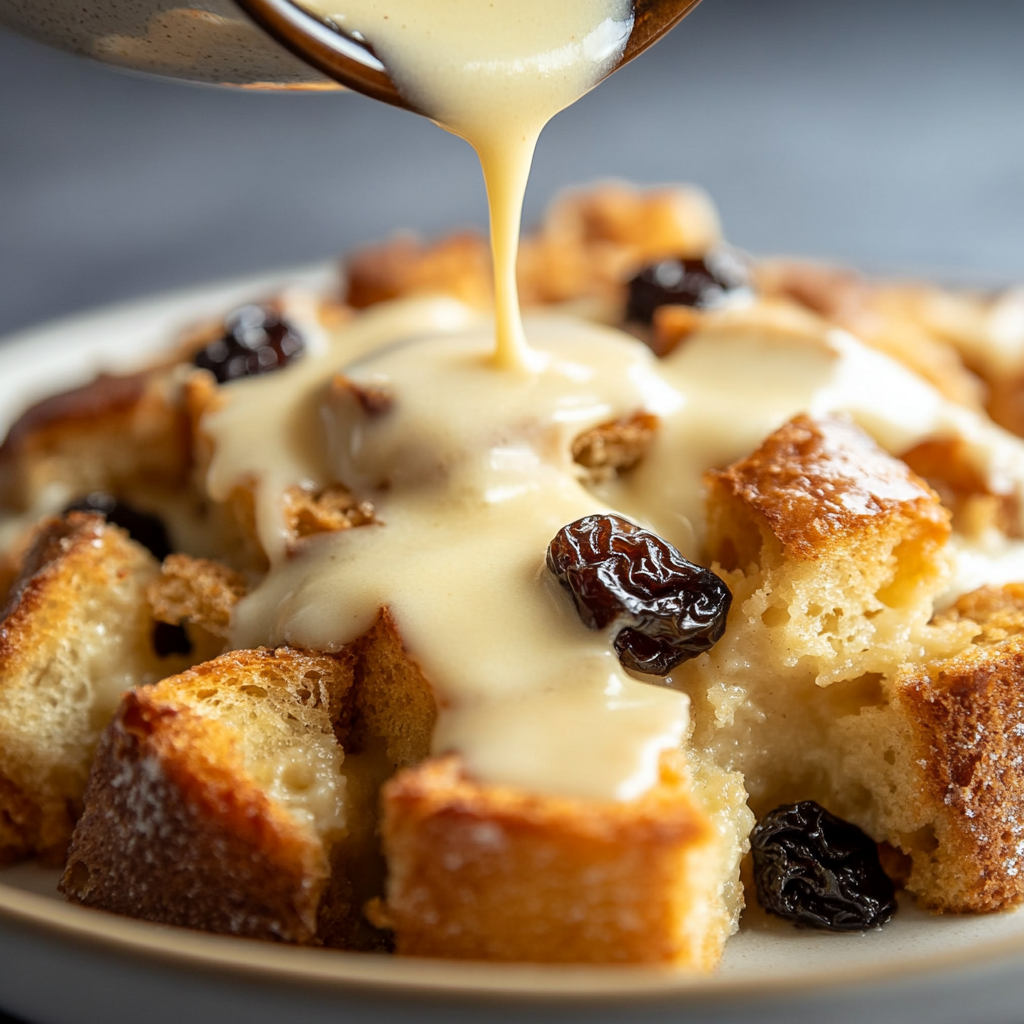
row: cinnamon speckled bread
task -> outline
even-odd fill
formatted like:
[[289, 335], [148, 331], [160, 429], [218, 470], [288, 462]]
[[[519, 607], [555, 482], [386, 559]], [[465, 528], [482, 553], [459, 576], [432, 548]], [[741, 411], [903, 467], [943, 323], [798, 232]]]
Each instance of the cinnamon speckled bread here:
[[49, 861], [62, 859], [78, 812], [95, 746], [123, 691], [158, 677], [162, 666], [152, 646], [153, 619], [146, 598], [146, 589], [159, 573], [154, 558], [117, 527], [105, 524], [101, 516], [73, 513], [64, 518], [44, 521], [13, 585], [0, 630], [0, 860], [11, 860], [34, 853]]
[[[341, 850], [349, 827], [343, 751], [335, 733], [352, 683], [352, 661], [349, 657], [311, 654], [285, 648], [232, 653], [125, 697], [98, 753], [61, 888], [73, 901], [150, 920], [233, 934], [302, 943], [331, 942], [336, 932], [360, 932], [360, 908], [346, 901], [346, 885], [332, 886], [332, 860]], [[328, 935], [320, 927], [320, 912], [325, 893], [330, 905]]]

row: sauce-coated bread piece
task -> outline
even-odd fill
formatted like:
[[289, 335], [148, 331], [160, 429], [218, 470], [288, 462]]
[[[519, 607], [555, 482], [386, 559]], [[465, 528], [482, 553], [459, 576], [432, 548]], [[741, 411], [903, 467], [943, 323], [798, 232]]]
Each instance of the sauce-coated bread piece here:
[[933, 599], [945, 583], [947, 571], [943, 548], [950, 534], [949, 512], [941, 506], [938, 495], [902, 462], [883, 452], [866, 433], [848, 421], [833, 419], [815, 421], [801, 415], [775, 432], [751, 456], [708, 476], [708, 548], [714, 559], [727, 568], [757, 573], [761, 616], [775, 660], [783, 667], [814, 661], [819, 685], [869, 672], [880, 672], [910, 656], [912, 630], [930, 619]]
[[411, 955], [551, 963], [672, 963], [705, 971], [716, 963], [734, 922], [722, 900], [723, 868], [731, 858], [702, 804], [694, 798], [688, 773], [676, 758], [665, 758], [659, 783], [641, 798], [627, 802], [595, 802], [529, 794], [509, 787], [478, 784], [466, 776], [457, 758], [448, 756], [399, 773], [384, 789], [384, 845], [389, 867], [387, 921], [395, 931], [397, 951]]
[[65, 500], [98, 491], [127, 495], [179, 488], [187, 481], [191, 456], [189, 430], [174, 373], [157, 369], [127, 376], [102, 376], [82, 387], [47, 398], [29, 408], [11, 428], [0, 448], [0, 505], [10, 509], [24, 510], [37, 507], [49, 488], [58, 487]]

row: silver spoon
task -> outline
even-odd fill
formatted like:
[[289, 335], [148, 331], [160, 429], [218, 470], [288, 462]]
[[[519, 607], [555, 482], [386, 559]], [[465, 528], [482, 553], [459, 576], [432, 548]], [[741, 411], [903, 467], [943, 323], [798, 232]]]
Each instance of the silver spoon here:
[[[384, 65], [366, 45], [304, 10], [290, 0], [234, 0], [263, 29], [296, 55], [334, 80], [355, 91], [395, 106], [421, 113], [397, 91]], [[622, 57], [612, 71], [632, 60], [668, 32], [699, 4], [700, 0], [635, 0], [633, 28]]]
[[[323, 89], [341, 84], [385, 102], [408, 109], [414, 109], [396, 91], [383, 65], [364, 44], [342, 33], [287, 0], [201, 0], [179, 0], [176, 6], [166, 0], [0, 0], [0, 23], [53, 46], [126, 68], [199, 82], [267, 89]], [[677, 24], [700, 0], [636, 0], [634, 27], [619, 66], [634, 58]]]

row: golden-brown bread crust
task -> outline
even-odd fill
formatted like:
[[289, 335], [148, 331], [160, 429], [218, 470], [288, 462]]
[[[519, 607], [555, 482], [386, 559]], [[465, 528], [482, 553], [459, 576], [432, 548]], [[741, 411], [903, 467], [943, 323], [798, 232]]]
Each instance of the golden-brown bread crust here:
[[36, 505], [47, 486], [58, 484], [70, 498], [98, 490], [118, 493], [183, 486], [188, 477], [191, 454], [190, 428], [172, 374], [155, 370], [124, 376], [101, 375], [85, 386], [47, 398], [30, 407], [11, 428], [0, 448], [0, 504], [23, 511]]
[[[789, 559], [801, 560], [818, 559], [850, 535], [868, 526], [897, 518], [928, 532], [936, 545], [944, 543], [949, 533], [949, 517], [933, 491], [903, 463], [888, 456], [852, 423], [841, 419], [814, 420], [800, 415], [772, 434], [752, 455], [721, 471], [713, 471], [705, 478], [712, 493], [711, 509], [717, 513], [722, 505], [740, 505], [753, 520], [779, 542]], [[709, 547], [721, 564], [741, 565], [752, 555], [749, 550], [737, 551], [740, 561], [728, 558], [716, 536], [717, 521], [709, 524]]]
[[312, 827], [294, 816], [247, 771], [238, 732], [201, 705], [217, 692], [235, 689], [239, 698], [290, 700], [297, 715], [319, 713], [321, 733], [339, 720], [352, 678], [351, 658], [280, 649], [235, 652], [146, 689], [127, 694], [102, 741], [85, 798], [86, 810], [76, 831], [61, 889], [74, 902], [150, 920], [224, 933], [299, 943], [319, 943], [318, 912], [330, 875], [330, 847]]
[[392, 771], [419, 763], [429, 755], [438, 711], [438, 701], [433, 688], [414, 659], [408, 653], [389, 610], [381, 609], [377, 620], [370, 630], [348, 648], [355, 660], [355, 719], [351, 731], [352, 741], [357, 749], [375, 741], [382, 741]]
[[221, 563], [207, 559], [200, 559], [181, 554], [171, 554], [163, 561], [160, 577], [151, 584], [147, 593], [155, 620], [173, 625], [188, 624], [198, 626], [215, 637], [227, 638], [234, 606], [247, 593], [248, 587], [244, 577]]
[[595, 298], [603, 303], [601, 313], [621, 320], [625, 284], [646, 263], [672, 256], [699, 256], [721, 239], [717, 212], [707, 195], [698, 189], [683, 187], [640, 189], [621, 183], [609, 183], [585, 189], [569, 191], [558, 197], [546, 213], [541, 228], [522, 240], [518, 269], [520, 296], [524, 305], [548, 304]]
[[627, 803], [583, 801], [524, 793], [508, 787], [480, 785], [467, 777], [458, 759], [449, 755], [401, 772], [384, 787], [384, 843], [389, 865], [387, 916], [395, 931], [397, 952], [409, 955], [552, 963], [671, 963], [706, 971], [716, 963], [728, 929], [715, 929], [709, 892], [721, 850], [705, 813], [691, 800], [688, 782], [666, 762], [660, 784], [641, 799]]
[[65, 517], [43, 521], [12, 588], [0, 631], [0, 862], [34, 854], [51, 863], [62, 858], [77, 815], [95, 744], [118, 699], [117, 687], [142, 683], [160, 669], [151, 641], [153, 621], [144, 595], [158, 569], [150, 553], [96, 515], [73, 513]]
[[944, 505], [952, 511], [954, 530], [968, 537], [983, 536], [988, 530], [995, 529], [1009, 537], [1020, 536], [1021, 522], [1018, 499], [1015, 493], [994, 494], [990, 489], [988, 481], [979, 469], [968, 444], [960, 438], [938, 437], [924, 440], [902, 454], [901, 459], [939, 494]]
[[935, 618], [937, 623], [966, 619], [976, 623], [982, 632], [973, 640], [975, 644], [997, 642], [1024, 632], [1024, 583], [1011, 583], [1001, 586], [984, 586], [961, 596], [952, 607]]
[[952, 400], [978, 410], [982, 408], [985, 392], [982, 382], [964, 362], [955, 340], [930, 313], [935, 300], [941, 293], [932, 287], [912, 284], [881, 284], [869, 282], [850, 269], [785, 259], [763, 261], [755, 270], [756, 285], [763, 296], [788, 298], [812, 310], [831, 322], [850, 331], [867, 344], [904, 364]]
[[1024, 879], [1020, 879], [1024, 838], [1024, 773], [1019, 769], [1024, 752], [1024, 711], [1020, 705], [1024, 685], [1024, 639], [1017, 637], [999, 643], [996, 649], [975, 647], [923, 671], [900, 673], [894, 687], [896, 705], [914, 724], [917, 758], [932, 805], [942, 814], [934, 823], [938, 847], [930, 859], [918, 854], [908, 886], [929, 904], [944, 910], [983, 911], [1000, 909], [1024, 900]]
[[[624, 285], [644, 263], [669, 256], [699, 256], [720, 239], [718, 216], [709, 198], [702, 191], [684, 186], [641, 190], [623, 183], [609, 183], [560, 195], [546, 213], [541, 228], [522, 239], [517, 278], [523, 305], [541, 305], [596, 297], [610, 303], [608, 313], [621, 304]], [[345, 264], [346, 302], [356, 309], [384, 301], [418, 294], [445, 293], [476, 307], [488, 307], [493, 301], [491, 254], [485, 237], [473, 232], [460, 232], [427, 246], [414, 236], [399, 236], [389, 242], [357, 251]]]
[[574, 461], [579, 465], [591, 471], [591, 476], [604, 476], [631, 469], [643, 458], [651, 444], [658, 426], [658, 418], [650, 413], [639, 412], [629, 416], [600, 424], [578, 435], [572, 443], [571, 450]]
[[492, 276], [490, 251], [486, 238], [475, 232], [464, 232], [449, 236], [428, 246], [414, 236], [401, 235], [388, 242], [358, 250], [346, 261], [344, 269], [347, 286], [346, 301], [349, 306], [360, 309], [399, 297], [440, 293], [450, 295], [472, 306], [487, 307], [492, 301]]
[[333, 532], [374, 523], [375, 511], [371, 502], [357, 500], [348, 489], [340, 485], [332, 485], [320, 490], [311, 490], [299, 487], [288, 488], [284, 496], [284, 519], [292, 544], [305, 538], [327, 532]]

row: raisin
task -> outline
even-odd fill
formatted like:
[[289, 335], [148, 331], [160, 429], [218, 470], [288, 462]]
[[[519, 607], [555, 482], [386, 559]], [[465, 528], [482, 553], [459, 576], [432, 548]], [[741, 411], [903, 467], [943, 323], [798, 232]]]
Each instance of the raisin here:
[[154, 625], [152, 636], [152, 642], [155, 653], [160, 657], [165, 657], [175, 654], [188, 655], [192, 653], [192, 645], [184, 626], [157, 621]]
[[165, 525], [159, 517], [151, 513], [143, 512], [105, 492], [93, 492], [73, 502], [64, 509], [65, 513], [77, 511], [102, 514], [110, 522], [124, 529], [132, 539], [146, 547], [158, 560], [163, 561], [173, 550]]
[[589, 515], [562, 528], [548, 546], [547, 567], [572, 596], [581, 619], [591, 630], [619, 626], [614, 645], [624, 667], [662, 677], [683, 661], [709, 650], [723, 635], [732, 594], [720, 578], [708, 570], [690, 562], [665, 540], [615, 515]]
[[259, 375], [283, 368], [302, 355], [306, 345], [300, 334], [271, 307], [252, 304], [238, 308], [226, 318], [223, 335], [210, 342], [193, 357], [193, 365], [211, 371], [219, 383]]
[[682, 305], [704, 309], [719, 305], [730, 295], [750, 289], [749, 273], [742, 260], [729, 249], [710, 250], [703, 258], [669, 258], [647, 265], [629, 282], [626, 315], [626, 321], [647, 325], [652, 323], [655, 309], [664, 305]]
[[876, 844], [858, 827], [834, 816], [812, 800], [779, 807], [763, 817], [750, 835], [758, 901], [765, 910], [802, 926], [840, 932], [865, 930], [886, 924], [897, 910], [893, 883], [882, 869]]

